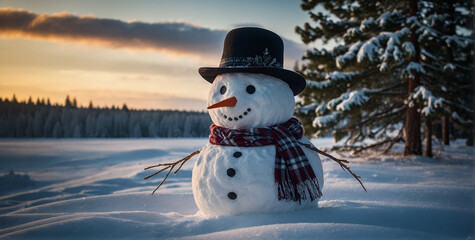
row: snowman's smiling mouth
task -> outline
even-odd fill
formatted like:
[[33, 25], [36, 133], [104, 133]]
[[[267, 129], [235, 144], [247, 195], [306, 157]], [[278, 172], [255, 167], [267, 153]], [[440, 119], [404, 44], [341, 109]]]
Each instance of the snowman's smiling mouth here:
[[226, 114], [222, 114], [222, 117], [230, 121], [237, 121], [241, 119], [245, 116], [249, 114], [250, 111], [251, 113], [251, 108], [247, 108], [247, 110], [243, 112], [243, 113], [236, 117], [228, 116]]

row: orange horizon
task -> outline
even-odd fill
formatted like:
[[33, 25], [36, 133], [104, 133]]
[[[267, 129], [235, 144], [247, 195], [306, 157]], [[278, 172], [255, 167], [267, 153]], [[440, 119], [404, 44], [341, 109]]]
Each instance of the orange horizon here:
[[52, 107], [53, 106], [66, 106], [67, 97], [73, 103], [75, 99], [78, 108], [88, 108], [91, 103], [94, 108], [109, 108], [109, 109], [114, 107], [120, 109], [126, 104], [127, 109], [132, 110], [136, 110], [141, 111], [139, 110], [150, 111], [156, 110], [165, 111], [178, 111], [201, 112], [207, 112], [206, 107], [202, 110], [181, 109], [173, 108], [145, 108], [135, 107], [124, 102], [120, 104], [95, 104], [93, 100], [89, 100], [87, 104], [82, 104], [84, 101], [80, 103], [78, 99], [74, 96], [67, 94], [62, 101], [52, 101], [50, 97], [34, 97], [30, 96], [26, 98], [20, 98], [16, 95], [18, 94], [14, 94], [10, 97], [6, 97], [0, 96], [0, 101], [7, 101], [12, 102], [14, 97], [18, 103], [22, 103], [26, 104], [30, 102], [30, 101], [36, 105], [39, 101], [47, 105], [48, 99]]

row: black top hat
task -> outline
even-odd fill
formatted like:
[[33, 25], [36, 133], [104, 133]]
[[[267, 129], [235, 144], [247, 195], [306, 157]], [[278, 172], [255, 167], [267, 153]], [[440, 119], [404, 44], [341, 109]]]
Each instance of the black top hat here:
[[294, 95], [299, 94], [306, 87], [306, 82], [303, 76], [293, 71], [283, 69], [283, 52], [284, 48], [282, 39], [275, 33], [264, 29], [251, 27], [232, 29], [225, 37], [223, 53], [219, 67], [203, 67], [199, 68], [199, 72], [202, 77], [209, 82], [212, 83], [217, 75], [225, 73], [238, 72], [266, 74], [280, 79], [287, 83], [292, 90]]

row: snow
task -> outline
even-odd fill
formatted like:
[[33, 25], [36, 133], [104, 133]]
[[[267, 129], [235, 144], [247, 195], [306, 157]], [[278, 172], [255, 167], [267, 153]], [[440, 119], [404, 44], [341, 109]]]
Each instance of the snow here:
[[369, 98], [370, 97], [366, 96], [366, 93], [372, 92], [375, 90], [370, 90], [366, 88], [362, 88], [362, 89], [352, 91], [341, 94], [340, 97], [333, 99], [332, 100], [328, 102], [328, 106], [329, 110], [334, 110], [343, 112], [344, 111], [350, 111], [355, 107], [364, 105], [367, 101], [368, 103]]
[[452, 114], [451, 114], [453, 119], [457, 120], [456, 121], [461, 123], [467, 125], [473, 122], [469, 119], [466, 120], [459, 116], [457, 112], [452, 112]]
[[418, 36], [418, 41], [421, 42], [425, 39], [431, 40], [435, 38], [438, 38], [441, 34], [437, 31], [426, 24], [421, 24], [418, 19], [416, 15], [411, 17], [407, 18], [406, 22], [409, 26], [410, 24], [411, 29], [415, 29], [415, 32]]
[[361, 35], [362, 33], [358, 27], [352, 27], [354, 28], [349, 28], [346, 32], [343, 37], [344, 37], [344, 39], [354, 38]]
[[323, 89], [328, 88], [333, 85], [332, 84], [331, 80], [319, 81], [311, 81], [307, 80], [306, 82], [308, 87], [315, 89]]
[[429, 116], [433, 115], [436, 111], [437, 108], [442, 108], [444, 104], [447, 101], [443, 98], [438, 98], [434, 96], [430, 90], [423, 86], [418, 86], [415, 90], [409, 97], [409, 101], [416, 100], [420, 99], [422, 101], [422, 105], [423, 107], [421, 111], [421, 114], [425, 116]]
[[371, 27], [377, 25], [377, 24], [373, 17], [369, 17], [369, 18], [362, 21], [360, 25], [360, 28], [359, 29], [364, 32], [369, 30], [373, 28]]
[[336, 123], [342, 112], [349, 111], [354, 109], [367, 103], [371, 99], [365, 94], [380, 91], [364, 88], [358, 90], [350, 91], [343, 93], [338, 97], [331, 100], [326, 104], [322, 104], [318, 106], [315, 110], [316, 116], [313, 121], [312, 124], [314, 128], [323, 128], [330, 124]]
[[407, 41], [403, 43], [402, 47], [404, 50], [405, 54], [409, 57], [417, 56], [416, 55], [416, 51], [414, 46], [412, 42], [409, 42]]
[[415, 76], [414, 75], [415, 73], [419, 73], [426, 74], [426, 72], [424, 68], [420, 63], [415, 62], [411, 62], [401, 71], [401, 75], [406, 78], [412, 78], [412, 80]]
[[[404, 28], [400, 30], [395, 32], [382, 32], [377, 36], [373, 37], [367, 41], [362, 45], [358, 51], [357, 58], [357, 62], [360, 63], [368, 59], [369, 62], [374, 62], [378, 60], [388, 61], [391, 57], [396, 61], [400, 61], [403, 57], [402, 53], [399, 49], [400, 42], [400, 38], [410, 34], [410, 30], [408, 28]], [[384, 51], [379, 51], [384, 45], [385, 42], [386, 44]], [[378, 56], [383, 52], [382, 56]]]
[[448, 36], [443, 36], [443, 41], [444, 39], [448, 47], [458, 47], [465, 48], [469, 45], [473, 44], [473, 39], [467, 37], [455, 35], [446, 35]]
[[[191, 170], [197, 158], [190, 160], [176, 176], [171, 176], [155, 195], [149, 194], [162, 178], [142, 179], [150, 172], [144, 172], [143, 168], [156, 163], [174, 161], [206, 145], [208, 139], [51, 140], [16, 140], [2, 139], [0, 143], [0, 170], [7, 175], [13, 170], [15, 175], [28, 175], [33, 184], [28, 186], [13, 184], [0, 193], [0, 239], [109, 239], [113, 238], [140, 239], [164, 238], [205, 239], [396, 239], [470, 239], [474, 237], [475, 186], [474, 177], [473, 148], [463, 146], [462, 141], [443, 147], [434, 143], [436, 159], [420, 157], [404, 157], [397, 155], [371, 156], [364, 159], [354, 158], [349, 165], [361, 177], [369, 192], [364, 192], [356, 181], [332, 161], [323, 158], [325, 185], [318, 207], [285, 213], [257, 214], [234, 216], [208, 217], [197, 214], [198, 209], [194, 203], [191, 186]], [[323, 148], [332, 145], [332, 139], [313, 139], [313, 143], [318, 147]]]
[[454, 64], [450, 63], [447, 64], [443, 67], [443, 71], [446, 72], [455, 73], [456, 69], [456, 66]]
[[337, 121], [338, 116], [339, 116], [342, 114], [338, 112], [332, 112], [330, 115], [320, 116], [315, 117], [312, 123], [313, 127], [318, 128], [324, 128], [328, 125], [332, 123], [336, 123]]
[[366, 103], [369, 99], [365, 94], [369, 90], [364, 88], [364, 89], [352, 91], [348, 93], [348, 96], [336, 106], [336, 110], [339, 111], [349, 111], [354, 106], [360, 106]]
[[343, 55], [337, 57], [336, 60], [336, 64], [339, 69], [343, 68], [347, 63], [356, 59], [356, 56], [359, 50], [363, 44], [364, 43], [359, 41], [353, 44], [352, 44], [348, 51], [348, 52]]
[[354, 72], [347, 72], [333, 71], [333, 72], [321, 74], [324, 76], [326, 80], [324, 81], [308, 81], [307, 79], [307, 86], [311, 87], [312, 88], [322, 89], [329, 88], [335, 85], [336, 84], [340, 84], [343, 82], [347, 82], [351, 81], [354, 77], [360, 74], [361, 73], [356, 71]]
[[391, 20], [391, 12], [388, 11], [382, 14], [381, 15], [377, 20], [377, 23], [378, 21], [380, 27], [383, 27], [387, 25]]
[[302, 106], [299, 106], [298, 110], [301, 114], [302, 113], [306, 115], [310, 113], [308, 112], [315, 111], [315, 109], [320, 105], [316, 103], [310, 103], [310, 104]]

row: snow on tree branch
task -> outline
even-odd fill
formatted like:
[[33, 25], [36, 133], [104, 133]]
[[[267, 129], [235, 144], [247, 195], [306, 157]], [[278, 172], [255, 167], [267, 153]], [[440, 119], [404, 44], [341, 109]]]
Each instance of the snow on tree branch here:
[[468, 46], [473, 44], [473, 39], [461, 36], [456, 35], [453, 35], [449, 36], [444, 36], [442, 37], [444, 41], [445, 41], [448, 47], [454, 47], [463, 48], [467, 48]]
[[404, 52], [408, 58], [414, 57], [416, 55], [416, 51], [414, 46], [413, 43], [409, 42], [408, 43], [407, 41], [402, 44], [402, 49], [403, 47]]
[[420, 111], [422, 115], [426, 116], [430, 116], [436, 113], [436, 109], [441, 108], [443, 107], [443, 103], [447, 101], [443, 98], [438, 98], [433, 95], [432, 92], [423, 86], [418, 86], [415, 90], [408, 98], [409, 105], [413, 104], [413, 101], [419, 101], [421, 104], [422, 102], [421, 107], [423, 107]]
[[354, 76], [358, 75], [361, 73], [359, 72], [343, 72], [335, 71], [330, 73], [322, 74], [325, 78], [327, 80], [323, 81], [307, 81], [307, 86], [311, 88], [322, 89], [328, 88], [335, 85], [336, 83], [347, 82], [352, 80]]
[[412, 78], [416, 77], [413, 75], [416, 73], [426, 74], [426, 72], [423, 66], [420, 64], [416, 62], [410, 62], [401, 72], [401, 76], [406, 79]]
[[418, 36], [418, 41], [421, 42], [425, 39], [429, 40], [433, 40], [434, 38], [438, 38], [441, 34], [439, 33], [435, 30], [427, 25], [420, 23], [417, 16], [413, 16], [413, 17], [408, 18], [406, 22], [411, 28], [415, 30], [415, 32]]
[[426, 57], [428, 57], [432, 60], [436, 62], [439, 62], [439, 60], [434, 56], [430, 53], [424, 48], [421, 47], [420, 49], [421, 55], [421, 59], [425, 61], [427, 60]]
[[[388, 61], [391, 57], [396, 61], [400, 61], [403, 57], [398, 47], [396, 47], [400, 45], [400, 39], [406, 37], [410, 35], [410, 31], [407, 27], [395, 32], [383, 32], [367, 41], [362, 45], [358, 52], [357, 57], [357, 62], [360, 63], [368, 59], [371, 62], [375, 62], [379, 60]], [[384, 51], [380, 51], [381, 48], [383, 48], [386, 42], [386, 47]], [[378, 56], [383, 52], [383, 54], [381, 58]]]
[[456, 70], [456, 66], [454, 64], [450, 63], [445, 65], [444, 64], [443, 71], [445, 72], [449, 72], [454, 73]]
[[320, 105], [316, 103], [312, 103], [304, 106], [302, 106], [298, 108], [298, 112], [305, 114], [307, 114], [312, 111], [316, 111], [314, 110]]
[[321, 116], [316, 117], [313, 121], [312, 123], [313, 127], [318, 128], [324, 128], [328, 126], [329, 124], [333, 124], [338, 122], [338, 117], [342, 114], [338, 112], [333, 112], [329, 115]]
[[362, 42], [356, 42], [350, 47], [347, 53], [343, 55], [336, 58], [336, 63], [337, 67], [341, 69], [342, 68], [348, 63], [356, 59], [356, 57], [357, 53], [363, 44]]
[[452, 115], [452, 118], [461, 123], [465, 125], [468, 125], [472, 123], [473, 122], [469, 119], [466, 120], [459, 116], [457, 112], [453, 111], [451, 117]]
[[367, 102], [368, 102], [369, 98], [369, 97], [365, 95], [370, 92], [374, 92], [374, 90], [370, 90], [365, 88], [362, 89], [344, 93], [339, 97], [331, 100], [332, 101], [329, 101], [327, 106], [329, 110], [338, 111], [350, 111], [356, 107], [359, 107], [363, 105]]

